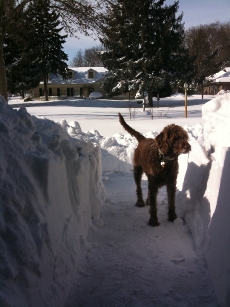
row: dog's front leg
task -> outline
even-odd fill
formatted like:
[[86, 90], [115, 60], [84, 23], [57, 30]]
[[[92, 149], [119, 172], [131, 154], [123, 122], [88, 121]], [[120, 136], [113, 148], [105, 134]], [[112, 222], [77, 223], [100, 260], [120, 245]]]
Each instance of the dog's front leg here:
[[158, 226], [161, 224], [158, 222], [157, 211], [157, 198], [158, 188], [155, 181], [153, 176], [148, 176], [148, 203], [150, 206], [150, 211], [149, 209], [150, 214], [149, 225], [154, 226]]
[[176, 187], [176, 182], [172, 182], [174, 183], [167, 184], [168, 203], [168, 220], [170, 221], [174, 221], [177, 217], [176, 213], [175, 212], [175, 203]]

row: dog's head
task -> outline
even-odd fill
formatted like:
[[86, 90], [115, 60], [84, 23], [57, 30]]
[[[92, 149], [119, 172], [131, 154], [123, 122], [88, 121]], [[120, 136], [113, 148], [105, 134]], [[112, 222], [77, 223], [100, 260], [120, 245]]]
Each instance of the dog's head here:
[[186, 131], [180, 126], [173, 124], [166, 126], [163, 130], [155, 139], [157, 146], [159, 150], [160, 154], [164, 155], [169, 160], [177, 158], [180, 154], [184, 154], [189, 152], [191, 150], [191, 146], [188, 142], [188, 135]]

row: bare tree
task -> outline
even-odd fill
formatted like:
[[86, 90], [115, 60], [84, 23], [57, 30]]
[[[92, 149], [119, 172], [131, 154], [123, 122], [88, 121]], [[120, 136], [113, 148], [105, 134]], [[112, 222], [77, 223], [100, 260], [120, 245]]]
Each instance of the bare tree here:
[[203, 85], [205, 80], [208, 76], [212, 75], [222, 68], [230, 63], [230, 42], [229, 38], [230, 32], [230, 23], [226, 24], [215, 23], [215, 24], [206, 25], [202, 25], [188, 29], [186, 32], [185, 42], [188, 49], [191, 57], [194, 58], [194, 70], [195, 76], [193, 79], [196, 85], [198, 85], [201, 87], [202, 99], [203, 97]]
[[103, 65], [101, 59], [98, 54], [99, 52], [104, 50], [103, 46], [101, 44], [100, 46], [94, 47], [90, 49], [86, 49], [85, 52], [84, 56], [85, 62], [88, 64], [85, 66], [98, 67], [102, 67]]
[[99, 55], [99, 52], [105, 49], [103, 47], [102, 45], [99, 46], [94, 47], [84, 50], [86, 51], [82, 52], [81, 48], [77, 53], [72, 60], [70, 64], [71, 66], [80, 67], [89, 67], [87, 66], [96, 67], [102, 67], [103, 65], [103, 64]]
[[219, 50], [218, 57], [218, 61], [221, 63], [222, 67], [227, 67], [230, 63], [230, 38], [229, 40], [230, 34], [230, 22], [226, 23], [223, 24], [218, 22], [218, 23], [211, 24], [207, 26], [207, 29], [209, 38], [211, 45], [214, 49], [218, 48]]
[[71, 61], [70, 64], [70, 66], [75, 67], [82, 67], [86, 66], [84, 64], [84, 56], [82, 50], [80, 49]]
[[[83, 33], [87, 35], [98, 30], [100, 23], [100, 16], [98, 12], [100, 8], [101, 2], [100, 0], [83, 0], [79, 1], [67, 0], [64, 1], [60, 0], [50, 0], [50, 7], [56, 10], [60, 16], [61, 22], [63, 26], [65, 31], [70, 35], [75, 35], [76, 31]], [[8, 99], [7, 94], [7, 85], [5, 69], [3, 46], [5, 37], [7, 33], [10, 33], [10, 29], [20, 26], [19, 21], [21, 17], [23, 20], [23, 14], [25, 13], [29, 3], [34, 0], [0, 0], [0, 94], [4, 96], [6, 100]]]

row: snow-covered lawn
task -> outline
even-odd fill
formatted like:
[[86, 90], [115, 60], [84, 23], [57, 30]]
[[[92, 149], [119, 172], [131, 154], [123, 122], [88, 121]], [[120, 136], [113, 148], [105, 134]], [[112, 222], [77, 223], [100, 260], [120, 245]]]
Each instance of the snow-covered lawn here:
[[[1, 238], [0, 258], [2, 279], [0, 306], [92, 306], [96, 307], [111, 306], [177, 306], [209, 306], [230, 306], [229, 250], [230, 230], [229, 222], [230, 210], [228, 198], [230, 129], [229, 125], [230, 111], [230, 94], [213, 97], [207, 95], [203, 101], [199, 96], [189, 96], [188, 101], [188, 118], [184, 118], [184, 99], [182, 95], [161, 99], [159, 108], [154, 108], [152, 120], [150, 110], [142, 111], [142, 106], [134, 101], [89, 100], [43, 101], [24, 102], [16, 99], [10, 101], [8, 107], [1, 98], [0, 106], [1, 168], [0, 178], [2, 186], [0, 194], [2, 207], [0, 214]], [[160, 189], [158, 204], [160, 227], [148, 227], [148, 208], [135, 208], [135, 188], [132, 176], [132, 154], [137, 142], [124, 132], [118, 121], [117, 112], [122, 113], [129, 125], [149, 137], [155, 137], [167, 124], [174, 123], [184, 126], [189, 132], [192, 152], [180, 158], [180, 171], [178, 176], [177, 207], [178, 219], [171, 223], [166, 218], [167, 202], [165, 188]], [[147, 181], [143, 176], [143, 190], [147, 192]]]
[[136, 102], [139, 100], [121, 100], [108, 100], [104, 99], [98, 100], [83, 99], [60, 101], [51, 101], [47, 102], [41, 101], [23, 102], [19, 99], [14, 99], [9, 101], [10, 105], [17, 107], [25, 106], [32, 115], [44, 117], [55, 121], [59, 121], [66, 119], [68, 123], [76, 120], [80, 125], [82, 131], [86, 132], [92, 130], [97, 130], [102, 136], [109, 137], [116, 133], [124, 133], [123, 129], [118, 122], [117, 117], [117, 113], [120, 112], [124, 115], [125, 119], [129, 118], [130, 110], [135, 119], [133, 122], [135, 129], [139, 129], [143, 133], [150, 131], [156, 131], [160, 132], [164, 126], [172, 122], [179, 123], [183, 126], [187, 124], [192, 124], [201, 122], [201, 109], [203, 104], [213, 98], [215, 96], [207, 96], [202, 100], [200, 95], [189, 96], [188, 100], [189, 108], [188, 106], [189, 115], [187, 119], [184, 116], [185, 112], [184, 105], [184, 97], [180, 95], [167, 98], [162, 98], [160, 101], [160, 108], [154, 108], [154, 120], [152, 121], [150, 115], [145, 115], [149, 113], [149, 109], [147, 106], [145, 114], [142, 111], [142, 105]]

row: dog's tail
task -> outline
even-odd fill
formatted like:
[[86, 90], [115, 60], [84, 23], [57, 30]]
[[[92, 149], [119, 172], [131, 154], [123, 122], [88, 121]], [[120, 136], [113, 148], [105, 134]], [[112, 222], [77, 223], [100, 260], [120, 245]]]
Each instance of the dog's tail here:
[[146, 138], [141, 134], [129, 126], [125, 121], [123, 117], [120, 113], [118, 113], [119, 117], [120, 124], [121, 124], [128, 133], [136, 138], [138, 142], [139, 142], [144, 139]]

